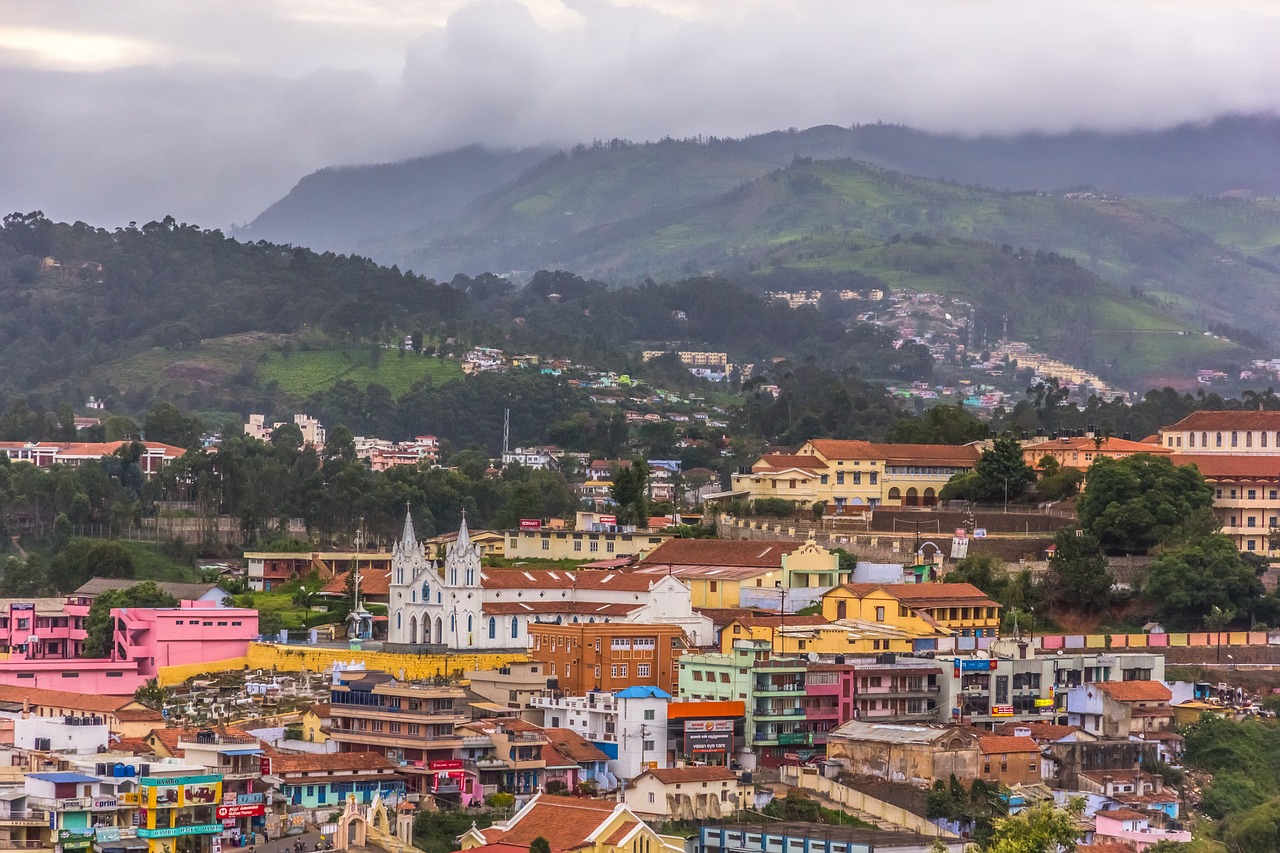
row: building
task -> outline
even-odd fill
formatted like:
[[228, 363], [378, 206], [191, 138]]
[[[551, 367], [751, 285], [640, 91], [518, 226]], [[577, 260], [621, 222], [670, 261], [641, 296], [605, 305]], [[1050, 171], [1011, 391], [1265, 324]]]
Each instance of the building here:
[[326, 431], [322, 424], [317, 420], [305, 414], [294, 414], [292, 422], [275, 422], [268, 425], [263, 414], [250, 414], [244, 429], [244, 434], [265, 442], [270, 442], [272, 433], [277, 429], [291, 423], [297, 425], [302, 435], [304, 445], [320, 450], [326, 442]]
[[155, 727], [165, 724], [160, 712], [146, 707], [129, 696], [86, 694], [21, 686], [0, 685], [0, 718], [12, 719], [24, 714], [61, 719], [73, 717], [82, 720], [105, 719], [111, 734], [123, 737], [143, 737]]
[[[77, 466], [101, 460], [105, 456], [112, 456], [121, 448], [135, 443], [128, 441], [96, 443], [74, 442], [0, 442], [0, 451], [6, 454], [11, 461], [27, 461], [39, 468], [47, 468], [57, 465]], [[150, 478], [186, 453], [185, 449], [157, 442], [139, 442], [143, 447], [138, 463], [144, 476]]]
[[484, 670], [469, 670], [464, 673], [469, 689], [492, 705], [491, 710], [506, 710], [519, 711], [529, 707], [534, 697], [542, 695], [552, 686], [546, 665], [534, 662], [511, 662], [496, 669]]
[[1246, 454], [1177, 454], [1171, 457], [1174, 465], [1194, 465], [1214, 491], [1213, 509], [1222, 527], [1220, 532], [1232, 539], [1239, 550], [1273, 557], [1280, 556], [1280, 520], [1280, 456], [1272, 454]]
[[946, 780], [953, 776], [965, 782], [979, 778], [983, 762], [978, 733], [971, 729], [949, 726], [870, 723], [854, 720], [845, 723], [830, 733], [827, 745], [827, 759], [839, 762], [851, 773], [920, 786], [931, 786], [936, 779]]
[[1172, 696], [1170, 689], [1158, 680], [1099, 682], [1081, 685], [1070, 690], [1066, 697], [1066, 711], [1069, 724], [1079, 726], [1085, 731], [1107, 738], [1123, 738], [1170, 730], [1174, 727], [1174, 714], [1169, 703]]
[[692, 611], [689, 590], [676, 579], [597, 570], [483, 569], [478, 548], [472, 543], [464, 521], [443, 561], [430, 560], [415, 535], [412, 518], [406, 515], [404, 534], [394, 549], [390, 590], [388, 642], [403, 647], [430, 645], [459, 650], [500, 650], [529, 648], [531, 626], [538, 623], [617, 622], [670, 625], [681, 629], [695, 645], [712, 642], [712, 620]]
[[814, 439], [807, 442], [794, 454], [772, 454], [763, 456], [746, 472], [733, 475], [731, 492], [753, 498], [778, 498], [795, 501], [802, 506], [824, 502], [828, 513], [841, 514], [877, 506], [933, 506], [941, 489], [953, 476], [971, 471], [980, 454], [976, 446], [884, 444], [853, 440]]
[[792, 541], [697, 539], [671, 539], [642, 557], [634, 571], [641, 574], [672, 574], [690, 587], [693, 605], [698, 608], [767, 607], [776, 609], [785, 606], [790, 613], [817, 602], [823, 592], [851, 579], [840, 568], [838, 555], [817, 545], [812, 539], [800, 545]]
[[550, 691], [544, 696], [535, 698], [527, 715], [548, 729], [567, 728], [584, 737], [608, 757], [607, 790], [615, 786], [618, 780], [632, 779], [645, 769], [654, 766], [662, 768], [670, 765], [666, 740], [668, 723], [667, 716], [671, 695], [656, 688], [636, 686], [612, 694], [592, 691], [583, 696], [569, 696]]
[[377, 797], [394, 803], [405, 793], [405, 780], [385, 757], [374, 752], [348, 752], [329, 754], [298, 753], [290, 754], [275, 752], [263, 759], [261, 779], [280, 795], [286, 805], [306, 809], [340, 809], [351, 794], [359, 804], [369, 804]]
[[563, 530], [529, 529], [508, 531], [505, 549], [506, 556], [511, 559], [573, 560], [594, 560], [609, 557], [640, 557], [673, 537], [669, 534], [657, 532], [620, 530], [614, 525], [608, 525], [615, 529], [591, 530]]
[[547, 840], [552, 853], [684, 853], [683, 840], [659, 835], [626, 805], [612, 800], [586, 799], [537, 793], [510, 819], [482, 830], [474, 827], [459, 837], [460, 851], [478, 850], [484, 853], [525, 853], [537, 838]]
[[466, 691], [455, 685], [442, 686], [398, 681], [387, 673], [352, 671], [333, 684], [330, 693], [330, 736], [338, 745], [339, 752], [374, 752], [393, 762], [406, 775], [409, 791], [423, 791], [434, 785], [436, 776], [454, 769], [437, 763], [452, 761], [463, 744], [462, 736], [454, 728], [469, 720]]
[[1042, 772], [1040, 748], [1036, 741], [1027, 736], [1010, 735], [981, 735], [978, 741], [981, 760], [981, 777], [984, 781], [1005, 786], [1036, 784], [1042, 782]]
[[257, 591], [269, 591], [275, 586], [303, 578], [314, 571], [323, 579], [328, 580], [348, 570], [358, 561], [361, 572], [388, 571], [390, 566], [393, 554], [374, 552], [348, 552], [246, 552], [244, 556], [248, 564], [247, 578], [250, 589]]
[[1240, 410], [1236, 411], [1202, 411], [1194, 412], [1171, 426], [1161, 428], [1158, 433], [1160, 446], [1177, 454], [1204, 455], [1232, 454], [1280, 456], [1280, 411], [1262, 411]]
[[573, 695], [582, 695], [590, 691], [614, 692], [634, 685], [653, 686], [672, 694], [677, 687], [676, 662], [689, 648], [683, 631], [675, 626], [626, 623], [571, 623], [536, 623], [529, 626], [531, 661], [542, 664], [547, 678], [556, 680], [560, 690]]
[[661, 821], [718, 819], [732, 814], [744, 807], [745, 790], [737, 774], [724, 766], [691, 766], [682, 768], [649, 769], [630, 781], [624, 793], [624, 801], [631, 810], [642, 817]]

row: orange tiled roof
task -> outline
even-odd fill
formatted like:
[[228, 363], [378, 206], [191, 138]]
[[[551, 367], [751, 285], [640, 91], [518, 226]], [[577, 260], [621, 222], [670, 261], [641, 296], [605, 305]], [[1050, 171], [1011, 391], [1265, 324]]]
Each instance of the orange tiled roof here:
[[505, 831], [494, 828], [482, 831], [486, 842], [529, 846], [538, 836], [546, 839], [553, 853], [562, 853], [581, 845], [612, 814], [617, 802], [540, 794], [524, 812], [517, 815], [518, 820]]
[[1154, 681], [1123, 681], [1119, 682], [1097, 682], [1096, 687], [1116, 701], [1124, 702], [1139, 701], [1160, 701], [1167, 702], [1173, 697], [1170, 689], [1162, 683]]
[[1039, 745], [1031, 737], [1019, 736], [988, 735], [979, 737], [980, 751], [984, 754], [995, 754], [1039, 752]]
[[1171, 426], [1164, 427], [1162, 431], [1201, 430], [1208, 431], [1252, 430], [1280, 430], [1280, 411], [1206, 411], [1194, 412]]

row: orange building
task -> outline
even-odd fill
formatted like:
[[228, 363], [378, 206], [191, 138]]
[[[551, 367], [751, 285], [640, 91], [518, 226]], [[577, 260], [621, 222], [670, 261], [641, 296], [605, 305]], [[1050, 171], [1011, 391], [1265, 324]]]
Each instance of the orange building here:
[[559, 689], [568, 695], [583, 695], [592, 690], [613, 692], [633, 686], [653, 686], [673, 695], [677, 692], [678, 682], [676, 662], [688, 649], [687, 639], [680, 627], [671, 625], [599, 622], [595, 623], [529, 623], [530, 660], [544, 665], [547, 676], [558, 680]]
[[1095, 461], [1102, 458], [1121, 459], [1132, 455], [1144, 453], [1167, 456], [1174, 452], [1154, 442], [1136, 441], [1112, 437], [1098, 439], [1087, 437], [1071, 437], [1038, 442], [1024, 445], [1023, 450], [1024, 462], [1034, 468], [1038, 468], [1042, 460], [1047, 456], [1056, 460], [1061, 467], [1085, 471]]

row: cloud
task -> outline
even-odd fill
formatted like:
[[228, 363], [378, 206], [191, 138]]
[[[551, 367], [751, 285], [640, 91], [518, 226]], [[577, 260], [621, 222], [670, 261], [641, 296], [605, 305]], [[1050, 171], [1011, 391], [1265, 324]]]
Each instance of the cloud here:
[[161, 5], [85, 3], [55, 19], [43, 4], [15, 5], [0, 33], [0, 206], [111, 225], [166, 215], [215, 227], [248, 219], [288, 190], [301, 176], [326, 165], [400, 159], [477, 141], [498, 145], [702, 134], [739, 135], [782, 127], [884, 121], [961, 134], [1151, 129], [1233, 113], [1279, 113], [1280, 17], [1255, 0], [1207, 3], [1184, 0], [1076, 0], [783, 0], [725, 3], [715, 0], [433, 0], [324, 0], [228, 4], [206, 0]]

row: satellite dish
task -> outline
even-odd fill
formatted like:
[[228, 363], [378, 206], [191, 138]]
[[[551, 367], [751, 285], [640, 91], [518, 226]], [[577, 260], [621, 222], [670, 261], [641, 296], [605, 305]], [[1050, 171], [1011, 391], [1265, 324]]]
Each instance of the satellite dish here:
[[819, 659], [819, 655], [815, 652], [809, 652], [806, 659], [810, 662], [817, 662]]

